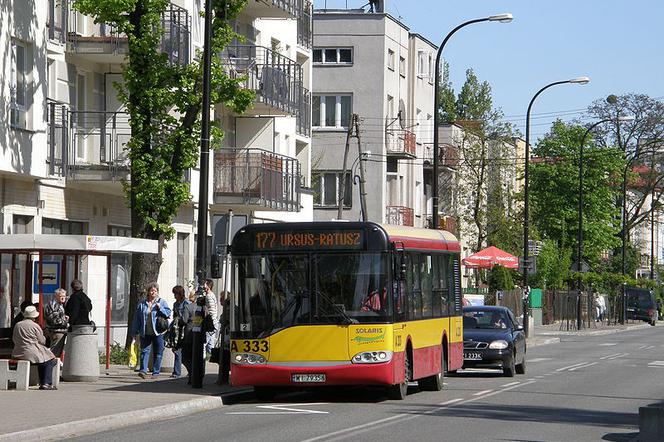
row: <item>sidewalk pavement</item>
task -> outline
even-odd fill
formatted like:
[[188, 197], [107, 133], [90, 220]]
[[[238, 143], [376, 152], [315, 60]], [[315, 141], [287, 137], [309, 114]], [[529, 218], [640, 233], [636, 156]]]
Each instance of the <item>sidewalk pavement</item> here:
[[133, 370], [123, 366], [111, 366], [110, 371], [101, 366], [100, 377], [97, 382], [61, 382], [57, 391], [40, 391], [34, 386], [28, 391], [0, 391], [0, 441], [55, 440], [95, 433], [148, 422], [176, 417], [218, 408], [251, 392], [252, 388], [223, 386], [216, 385], [218, 365], [208, 363], [202, 389], [193, 389], [187, 382], [186, 376], [178, 379], [169, 378], [170, 373], [162, 373], [158, 380], [141, 380]]
[[[99, 380], [93, 383], [61, 382], [58, 391], [40, 391], [33, 387], [28, 391], [0, 391], [0, 441], [55, 440], [95, 433], [220, 408], [234, 400], [250, 397], [252, 389], [244, 387], [219, 386], [215, 384], [218, 365], [207, 363], [203, 389], [194, 389], [186, 383], [186, 377], [172, 380], [167, 372], [157, 380], [141, 380], [133, 370], [120, 366], [112, 366], [109, 371], [102, 367]], [[532, 347], [559, 342], [562, 336], [607, 334], [651, 326], [644, 323], [630, 323], [623, 325], [612, 325], [598, 324], [578, 331], [568, 331], [559, 324], [534, 327], [534, 335], [528, 338], [528, 345]]]
[[527, 345], [531, 347], [559, 342], [561, 337], [570, 336], [584, 336], [603, 335], [638, 329], [651, 327], [652, 326], [644, 322], [627, 321], [624, 325], [616, 324], [609, 325], [604, 322], [593, 322], [588, 327], [588, 323], [584, 323], [582, 330], [576, 331], [576, 321], [564, 321], [546, 325], [535, 326], [532, 335], [527, 338]]

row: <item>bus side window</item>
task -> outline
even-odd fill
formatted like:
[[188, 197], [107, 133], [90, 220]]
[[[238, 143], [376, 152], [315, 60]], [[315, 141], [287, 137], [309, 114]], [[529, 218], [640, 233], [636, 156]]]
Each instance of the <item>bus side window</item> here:
[[433, 271], [433, 257], [430, 255], [423, 255], [420, 256], [421, 260], [421, 268], [422, 304], [422, 318], [431, 318], [433, 310], [432, 305]]
[[411, 262], [410, 271], [412, 274], [412, 291], [409, 304], [409, 319], [413, 320], [416, 319], [421, 319], [422, 315], [422, 289], [421, 280], [422, 268], [421, 264], [422, 260], [422, 255], [418, 253], [413, 253]]
[[452, 316], [457, 314], [455, 306], [455, 295], [454, 286], [455, 288], [453, 265], [453, 258], [449, 255], [444, 256], [444, 260], [446, 272], [446, 281], [448, 282], [447, 299], [447, 305], [448, 307], [447, 316]]
[[447, 303], [448, 293], [448, 286], [446, 278], [446, 255], [434, 255], [433, 299], [433, 313], [434, 317], [444, 317], [448, 315], [448, 307]]

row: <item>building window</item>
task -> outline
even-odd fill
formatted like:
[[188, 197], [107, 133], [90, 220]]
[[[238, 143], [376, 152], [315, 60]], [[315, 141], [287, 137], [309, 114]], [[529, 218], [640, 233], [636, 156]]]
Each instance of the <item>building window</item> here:
[[88, 233], [87, 223], [82, 222], [43, 218], [42, 221], [42, 234], [60, 234], [83, 235]]
[[177, 232], [177, 283], [182, 285], [186, 287], [186, 267], [188, 263], [188, 248], [187, 246], [188, 242], [189, 234]]
[[418, 51], [417, 66], [417, 75], [420, 79], [421, 78], [425, 77], [428, 73], [426, 64], [427, 58], [426, 59], [427, 54], [423, 51]]
[[12, 234], [26, 234], [33, 233], [33, 227], [32, 223], [33, 219], [33, 216], [25, 215], [21, 215], [13, 214], [13, 221]]
[[131, 237], [131, 228], [129, 227], [122, 226], [108, 225], [108, 235], [110, 236]]
[[395, 67], [395, 54], [393, 50], [389, 49], [388, 50], [388, 56], [387, 65], [388, 69], [394, 71]]
[[400, 76], [405, 77], [406, 75], [406, 62], [405, 58], [400, 56], [399, 59], [399, 72]]
[[317, 48], [313, 50], [313, 62], [316, 64], [337, 64], [348, 65], [353, 63], [353, 53], [352, 48]]
[[28, 75], [27, 68], [28, 63], [27, 56], [27, 49], [25, 44], [16, 40], [12, 39], [11, 46], [11, 67], [10, 90], [11, 99], [10, 104], [10, 126], [25, 129], [26, 125], [27, 91], [27, 79]]
[[313, 112], [312, 127], [343, 128], [347, 128], [350, 122], [351, 109], [352, 99], [351, 95], [314, 95], [313, 99], [312, 114]]
[[[339, 203], [339, 194], [342, 174], [341, 171], [312, 171], [312, 187], [314, 190], [314, 205], [321, 207], [338, 207]], [[345, 177], [343, 206], [347, 208], [352, 207], [352, 187], [351, 174], [346, 172]]]

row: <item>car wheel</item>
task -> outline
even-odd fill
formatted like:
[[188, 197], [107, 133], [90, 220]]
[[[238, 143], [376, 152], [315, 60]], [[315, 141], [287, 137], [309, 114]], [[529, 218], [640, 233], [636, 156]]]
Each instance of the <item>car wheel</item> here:
[[514, 377], [515, 375], [516, 369], [515, 365], [514, 356], [510, 357], [508, 363], [503, 368], [503, 372], [504, 376], [509, 377]]
[[526, 358], [525, 353], [523, 359], [521, 363], [515, 366], [516, 373], [519, 374], [525, 374], [526, 372]]
[[407, 394], [408, 383], [411, 378], [412, 380], [412, 371], [407, 350], [404, 353], [404, 378], [403, 382], [388, 387], [388, 398], [396, 400], [403, 400], [406, 398]]
[[421, 390], [426, 391], [439, 391], [443, 389], [444, 383], [444, 378], [447, 371], [447, 361], [445, 356], [445, 352], [443, 350], [441, 358], [441, 372], [418, 381], [418, 384]]

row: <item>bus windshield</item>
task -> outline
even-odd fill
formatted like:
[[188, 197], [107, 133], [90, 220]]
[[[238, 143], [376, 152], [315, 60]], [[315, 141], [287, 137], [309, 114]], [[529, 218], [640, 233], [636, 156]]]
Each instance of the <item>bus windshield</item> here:
[[264, 337], [288, 326], [310, 324], [343, 324], [391, 321], [392, 311], [387, 278], [387, 255], [376, 253], [327, 253], [323, 254], [307, 253], [287, 255], [264, 255], [235, 258], [235, 281], [238, 309], [235, 319], [235, 330], [257, 337]]

